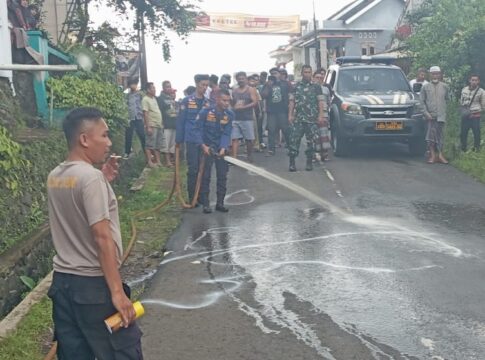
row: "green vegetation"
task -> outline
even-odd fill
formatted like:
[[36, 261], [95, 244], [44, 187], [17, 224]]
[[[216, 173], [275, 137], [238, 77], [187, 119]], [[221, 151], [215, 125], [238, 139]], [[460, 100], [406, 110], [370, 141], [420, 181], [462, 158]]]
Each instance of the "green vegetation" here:
[[97, 47], [115, 49], [114, 43], [109, 43], [113, 38], [117, 38], [118, 48], [131, 49], [137, 40], [137, 32], [143, 25], [147, 32], [154, 39], [162, 44], [163, 57], [167, 62], [170, 58], [170, 42], [167, 30], [175, 32], [181, 39], [185, 39], [195, 27], [195, 17], [198, 11], [195, 5], [191, 4], [187, 1], [173, 0], [156, 1], [152, 0], [109, 0], [105, 2], [116, 14], [120, 18], [125, 20], [126, 28], [124, 25], [115, 29], [106, 22], [96, 29], [91, 26], [90, 17], [90, 10], [97, 8], [89, 5], [95, 2], [91, 0], [77, 0], [78, 7], [74, 17], [67, 20], [66, 26], [78, 29], [76, 43], [81, 44], [89, 35]]
[[482, 60], [485, 55], [485, 44], [482, 40], [485, 35], [485, 0], [425, 0], [419, 8], [407, 17], [413, 29], [413, 34], [405, 41], [404, 45], [414, 58], [414, 68], [424, 67], [428, 68], [433, 65], [439, 65], [443, 70], [446, 79], [450, 84], [454, 93], [457, 94], [466, 83], [468, 77], [471, 72], [482, 74], [485, 79], [485, 65]]
[[19, 144], [14, 141], [6, 128], [0, 126], [0, 179], [8, 190], [10, 190], [14, 195], [19, 193], [20, 180], [18, 172], [25, 168], [29, 169], [32, 164], [21, 156], [21, 148]]
[[[131, 218], [138, 213], [150, 209], [154, 208], [168, 198], [171, 189], [174, 173], [164, 168], [158, 168], [151, 171], [142, 190], [138, 191], [135, 195], [129, 194], [125, 196], [118, 196], [120, 207], [120, 220], [123, 240], [125, 248], [131, 237]], [[178, 225], [180, 220], [180, 213], [178, 204], [176, 204], [175, 199], [161, 210], [151, 213], [145, 213], [140, 217], [136, 217], [136, 224], [139, 234], [138, 238], [143, 241], [144, 245], [148, 251], [161, 249], [169, 235], [173, 232]]]
[[60, 133], [52, 132], [47, 139], [39, 140], [21, 146], [13, 140], [3, 127], [0, 127], [0, 177], [4, 185], [0, 186], [0, 253], [19, 241], [23, 237], [47, 221], [46, 182], [48, 173], [65, 158], [65, 141]]
[[[404, 42], [404, 46], [414, 58], [413, 69], [421, 67], [428, 68], [433, 65], [438, 65], [443, 69], [445, 81], [450, 84], [454, 97], [449, 107], [446, 128], [445, 153], [456, 167], [485, 183], [485, 153], [483, 149], [480, 153], [468, 152], [464, 154], [460, 151], [459, 139], [461, 118], [458, 109], [458, 101], [461, 90], [467, 83], [468, 78], [471, 73], [479, 74], [485, 80], [485, 64], [482, 60], [485, 56], [485, 43], [483, 39], [485, 35], [485, 0], [425, 0], [421, 6], [408, 16], [408, 20], [413, 29], [413, 34]], [[482, 140], [485, 133], [482, 126]]]
[[37, 304], [32, 307], [28, 315], [24, 318], [16, 331], [10, 336], [0, 343], [0, 360], [8, 360], [43, 359], [47, 342], [52, 339], [51, 331], [52, 327], [51, 312], [51, 300], [46, 297]]
[[53, 78], [48, 79], [48, 85], [53, 95], [54, 108], [59, 108], [70, 109], [83, 106], [89, 106], [96, 107], [101, 110], [104, 115], [110, 129], [118, 129], [126, 124], [128, 116], [126, 103], [123, 92], [115, 85], [95, 78], [87, 79], [83, 77], [73, 76], [65, 76], [59, 79]]
[[[42, 360], [51, 345], [52, 337], [51, 302], [46, 296], [41, 302], [33, 306], [16, 331], [6, 339], [0, 342], [0, 360]], [[135, 213], [155, 207], [167, 198], [171, 189], [173, 177], [173, 172], [163, 168], [150, 170], [143, 189], [134, 193], [128, 191], [129, 178], [122, 178], [115, 186], [118, 197], [123, 240], [125, 248], [131, 236], [131, 218]], [[138, 235], [135, 251], [146, 257], [155, 250], [161, 250], [171, 234], [179, 224], [181, 215], [178, 204], [174, 200], [165, 207], [155, 212], [145, 214], [136, 222]], [[141, 169], [143, 165], [143, 159], [140, 155], [133, 166], [137, 169]], [[143, 288], [135, 289], [133, 295], [135, 299], [140, 297]]]

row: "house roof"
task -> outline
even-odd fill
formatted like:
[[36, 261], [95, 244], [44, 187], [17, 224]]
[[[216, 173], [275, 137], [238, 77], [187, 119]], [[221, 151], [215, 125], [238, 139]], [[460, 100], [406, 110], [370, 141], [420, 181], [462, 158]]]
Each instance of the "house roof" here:
[[366, 7], [371, 3], [375, 1], [376, 0], [354, 0], [354, 1], [344, 7], [334, 14], [327, 19], [330, 20], [340, 20], [345, 21]]
[[379, 4], [383, 0], [355, 0], [328, 18], [327, 20], [338, 20], [342, 21], [346, 24], [349, 24], [371, 9], [375, 6]]

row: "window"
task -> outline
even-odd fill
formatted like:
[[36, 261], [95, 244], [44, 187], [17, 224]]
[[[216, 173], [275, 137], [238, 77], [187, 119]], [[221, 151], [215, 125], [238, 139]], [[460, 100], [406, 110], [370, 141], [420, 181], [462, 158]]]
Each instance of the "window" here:
[[409, 86], [407, 80], [401, 70], [397, 69], [369, 68], [352, 68], [347, 69], [342, 69], [339, 74], [337, 88], [339, 92], [345, 93], [362, 92], [375, 91], [392, 93], [398, 91], [409, 91]]
[[362, 55], [374, 55], [375, 53], [375, 46], [376, 44], [372, 42], [363, 42], [365, 43], [361, 43], [361, 47]]

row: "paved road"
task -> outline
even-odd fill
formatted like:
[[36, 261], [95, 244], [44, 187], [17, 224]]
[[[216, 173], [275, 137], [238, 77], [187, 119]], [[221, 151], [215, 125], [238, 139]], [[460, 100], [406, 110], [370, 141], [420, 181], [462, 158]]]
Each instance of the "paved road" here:
[[[485, 359], [485, 268], [483, 235], [485, 231], [485, 187], [450, 166], [425, 164], [422, 159], [408, 157], [405, 147], [395, 146], [361, 146], [351, 158], [333, 160], [311, 172], [287, 173], [287, 157], [281, 153], [272, 158], [256, 157], [257, 164], [313, 192], [344, 212], [333, 212], [243, 169], [231, 167], [228, 202], [230, 213], [205, 215], [198, 209], [186, 211], [182, 225], [169, 241], [169, 249], [174, 252], [165, 258], [160, 271], [153, 277], [144, 296], [148, 315], [140, 321], [144, 334], [144, 349], [147, 359], [205, 360], [274, 359]], [[300, 156], [298, 167], [304, 169], [304, 158]]]

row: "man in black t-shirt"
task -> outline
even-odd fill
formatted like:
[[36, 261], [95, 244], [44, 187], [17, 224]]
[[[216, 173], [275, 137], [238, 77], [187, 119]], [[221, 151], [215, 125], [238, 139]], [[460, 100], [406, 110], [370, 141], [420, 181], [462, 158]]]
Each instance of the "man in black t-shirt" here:
[[291, 90], [291, 84], [285, 80], [280, 80], [280, 71], [276, 68], [274, 68], [269, 71], [271, 75], [262, 90], [261, 95], [266, 101], [268, 136], [268, 155], [270, 156], [274, 155], [276, 139], [280, 130], [282, 131], [286, 144], [288, 144], [288, 129], [289, 125], [288, 120], [288, 114], [289, 94]]

